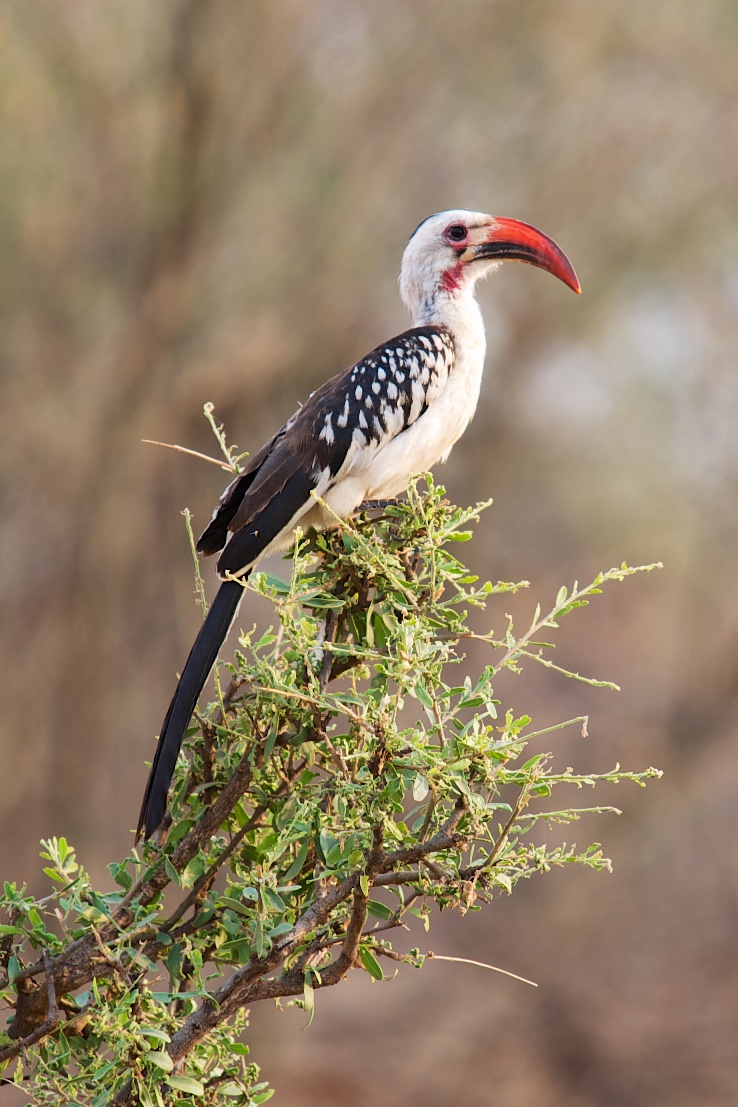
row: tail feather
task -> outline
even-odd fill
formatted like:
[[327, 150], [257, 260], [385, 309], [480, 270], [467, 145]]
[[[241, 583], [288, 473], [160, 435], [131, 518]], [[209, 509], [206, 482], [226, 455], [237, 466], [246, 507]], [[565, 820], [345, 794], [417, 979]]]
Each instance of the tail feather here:
[[199, 696], [218, 655], [221, 646], [227, 635], [243, 594], [243, 588], [237, 581], [227, 580], [221, 586], [195, 640], [164, 720], [143, 799], [136, 835], [136, 842], [142, 836], [147, 839], [157, 829], [165, 814], [169, 787], [184, 736]]

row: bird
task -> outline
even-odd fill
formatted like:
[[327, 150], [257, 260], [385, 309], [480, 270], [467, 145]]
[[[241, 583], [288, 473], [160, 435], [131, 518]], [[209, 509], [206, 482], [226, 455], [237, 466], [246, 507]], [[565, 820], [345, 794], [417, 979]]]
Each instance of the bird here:
[[312, 392], [307, 400], [247, 463], [225, 490], [196, 547], [201, 556], [220, 555], [216, 565], [221, 584], [196, 637], [163, 722], [140, 811], [135, 841], [151, 838], [164, 819], [170, 785], [181, 744], [198, 699], [237, 612], [246, 578], [262, 556], [288, 548], [298, 524], [302, 530], [334, 528], [337, 519], [349, 517], [363, 502], [394, 498], [405, 491], [411, 479], [445, 460], [474, 415], [479, 396], [486, 349], [484, 321], [474, 290], [478, 281], [505, 260], [520, 261], [550, 272], [578, 294], [582, 289], [567, 255], [552, 239], [526, 222], [455, 208], [431, 215], [419, 224], [407, 242], [401, 264], [399, 293], [414, 323]]

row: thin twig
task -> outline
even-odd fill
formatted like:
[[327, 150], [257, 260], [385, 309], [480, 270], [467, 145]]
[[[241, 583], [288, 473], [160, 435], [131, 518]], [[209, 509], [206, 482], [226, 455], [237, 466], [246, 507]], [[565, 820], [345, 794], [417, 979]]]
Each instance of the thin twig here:
[[464, 963], [487, 969], [507, 976], [537, 988], [539, 984], [512, 972], [493, 965], [466, 958], [440, 955], [436, 954], [431, 950], [426, 955], [428, 960], [433, 960]]
[[216, 465], [221, 469], [228, 472], [235, 473], [237, 468], [232, 464], [228, 464], [210, 456], [197, 451], [176, 444], [166, 443], [156, 440], [142, 439], [143, 443], [150, 444], [174, 450], [181, 453], [189, 455]]

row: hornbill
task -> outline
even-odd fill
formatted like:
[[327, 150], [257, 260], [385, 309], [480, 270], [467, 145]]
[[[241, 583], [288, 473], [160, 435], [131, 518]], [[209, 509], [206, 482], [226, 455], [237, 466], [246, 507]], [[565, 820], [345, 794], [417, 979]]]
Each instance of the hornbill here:
[[444, 460], [471, 420], [477, 406], [485, 354], [485, 333], [481, 312], [474, 293], [476, 282], [503, 260], [523, 261], [552, 273], [577, 293], [581, 289], [571, 263], [554, 241], [530, 225], [511, 219], [461, 209], [432, 214], [415, 229], [403, 253], [400, 278], [401, 296], [412, 317], [414, 326], [377, 347], [358, 362], [321, 385], [249, 462], [226, 489], [196, 548], [205, 557], [222, 551], [216, 566], [222, 583], [195, 640], [163, 722], [138, 821], [137, 838], [151, 836], [165, 815], [169, 786], [184, 735], [199, 696], [244, 595], [242, 584], [260, 557], [289, 546], [296, 526], [320, 529], [335, 526], [335, 517], [348, 517], [363, 501], [392, 498], [405, 490], [411, 478]]

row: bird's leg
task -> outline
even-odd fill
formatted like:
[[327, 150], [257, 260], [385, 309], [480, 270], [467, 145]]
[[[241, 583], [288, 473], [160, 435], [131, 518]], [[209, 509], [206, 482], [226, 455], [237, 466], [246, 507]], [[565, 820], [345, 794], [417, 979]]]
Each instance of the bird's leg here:
[[383, 510], [391, 506], [398, 506], [402, 501], [398, 498], [389, 498], [387, 499], [374, 499], [364, 501], [357, 506], [355, 513], [368, 511]]

